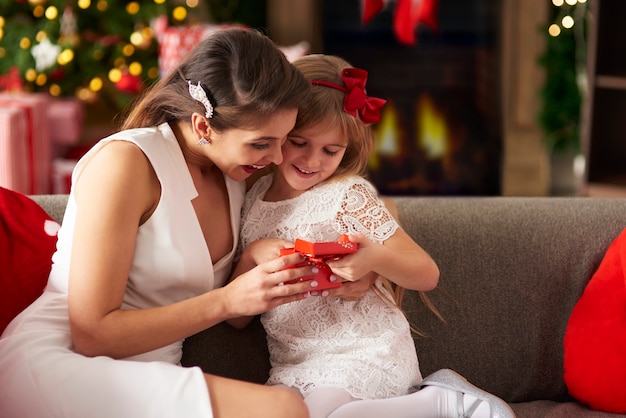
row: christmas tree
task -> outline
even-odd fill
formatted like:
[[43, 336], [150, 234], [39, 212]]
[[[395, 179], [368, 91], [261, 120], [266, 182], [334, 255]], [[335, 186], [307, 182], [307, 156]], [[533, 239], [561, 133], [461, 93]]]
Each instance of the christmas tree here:
[[155, 22], [166, 26], [187, 23], [190, 10], [195, 3], [166, 0], [0, 0], [0, 90], [21, 90], [29, 92], [47, 92], [53, 96], [74, 96], [86, 102], [104, 99], [121, 109], [143, 86], [153, 83], [159, 76], [158, 55]]

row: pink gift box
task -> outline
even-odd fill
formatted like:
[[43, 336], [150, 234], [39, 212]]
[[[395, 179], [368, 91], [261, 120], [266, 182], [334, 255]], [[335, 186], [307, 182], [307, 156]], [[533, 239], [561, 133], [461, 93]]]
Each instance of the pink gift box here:
[[25, 194], [30, 192], [31, 180], [28, 160], [27, 125], [27, 115], [25, 110], [18, 108], [4, 108], [0, 107], [0, 186]]
[[28, 189], [28, 194], [46, 194], [50, 192], [51, 145], [49, 124], [47, 111], [49, 103], [49, 96], [45, 94], [16, 94], [0, 93], [0, 108], [6, 108], [21, 109], [25, 111], [27, 124], [27, 132], [26, 139], [28, 150], [27, 168], [29, 172], [30, 183]]
[[48, 108], [49, 129], [50, 127], [51, 139], [54, 144], [67, 145], [72, 145], [78, 142], [81, 138], [84, 119], [84, 108], [81, 102], [76, 99], [67, 99], [51, 99]]
[[200, 25], [166, 27], [162, 32], [157, 34], [157, 38], [159, 46], [159, 69], [162, 76], [177, 65], [193, 48], [196, 45], [207, 36], [218, 30], [230, 27], [243, 27], [245, 26], [234, 24], [199, 24]]
[[73, 170], [77, 163], [77, 160], [66, 159], [62, 158], [57, 158], [52, 161], [52, 193], [57, 194], [69, 194], [71, 187], [71, 178]]
[[[168, 27], [157, 33], [157, 37], [159, 45], [159, 69], [162, 76], [177, 65], [191, 50], [193, 47], [210, 34], [218, 30], [231, 27], [236, 27], [245, 28], [245, 26], [236, 24], [200, 24], [200, 25]], [[279, 46], [290, 62], [310, 52], [310, 45], [305, 40], [296, 44], [287, 46]]]

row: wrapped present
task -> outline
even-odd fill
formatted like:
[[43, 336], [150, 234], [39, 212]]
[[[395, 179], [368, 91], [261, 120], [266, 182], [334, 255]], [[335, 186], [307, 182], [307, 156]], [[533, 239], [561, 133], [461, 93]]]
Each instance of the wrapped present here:
[[64, 98], [62, 99], [52, 99], [49, 104], [48, 111], [49, 126], [51, 133], [52, 144], [64, 146], [76, 144], [81, 138], [84, 119], [84, 108], [82, 103], [76, 99]]
[[61, 158], [55, 158], [52, 162], [52, 194], [69, 194], [71, 187], [71, 178], [73, 170], [77, 163], [77, 160]]
[[0, 186], [9, 189], [25, 194], [30, 191], [31, 181], [28, 159], [27, 126], [27, 116], [26, 111], [20, 108], [6, 108], [0, 107]]
[[66, 148], [61, 156], [57, 157], [52, 160], [52, 172], [51, 176], [52, 180], [52, 193], [57, 194], [66, 194], [70, 192], [72, 181], [72, 174], [76, 165], [82, 156], [88, 152], [90, 148], [99, 141], [92, 141], [90, 142], [82, 142], [76, 145], [72, 145]]
[[357, 251], [358, 244], [351, 242], [346, 234], [342, 234], [338, 240], [334, 242], [311, 242], [300, 239], [296, 239], [294, 245], [294, 250], [299, 252], [309, 257], [314, 257], [326, 260], [333, 260], [338, 259], [347, 254], [351, 254]]
[[194, 46], [211, 33], [224, 27], [225, 25], [204, 24], [200, 25], [166, 27], [157, 36], [159, 47], [159, 70], [162, 76], [177, 65], [191, 50]]
[[346, 234], [342, 234], [338, 240], [334, 242], [311, 242], [300, 239], [296, 239], [293, 248], [284, 248], [280, 250], [280, 255], [283, 256], [298, 252], [305, 256], [304, 261], [294, 265], [288, 266], [287, 269], [306, 266], [313, 266], [318, 269], [316, 273], [298, 278], [294, 280], [288, 281], [285, 283], [293, 283], [305, 281], [316, 280], [318, 285], [315, 289], [316, 291], [342, 287], [341, 281], [336, 281], [329, 266], [325, 263], [328, 261], [337, 260], [345, 255], [355, 253], [358, 248], [358, 244], [351, 242]]
[[[238, 24], [203, 24], [187, 26], [177, 26], [171, 27], [161, 22], [155, 30], [159, 46], [159, 68], [161, 77], [177, 65], [191, 50], [196, 44], [215, 31], [226, 28], [235, 27], [246, 28], [246, 26]], [[303, 41], [296, 44], [287, 46], [278, 46], [283, 52], [290, 62], [304, 55], [308, 54], [310, 50], [309, 42]]]
[[26, 194], [47, 194], [50, 190], [51, 142], [50, 137], [50, 132], [47, 112], [50, 98], [47, 94], [18, 94], [0, 93], [0, 108], [8, 108], [21, 109], [25, 111], [27, 123], [27, 133], [26, 138], [28, 150], [27, 166], [29, 171], [29, 177], [30, 183]]

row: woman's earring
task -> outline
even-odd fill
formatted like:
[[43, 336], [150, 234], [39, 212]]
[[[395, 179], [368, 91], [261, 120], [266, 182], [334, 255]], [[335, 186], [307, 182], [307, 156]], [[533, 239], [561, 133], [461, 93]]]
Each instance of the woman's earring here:
[[210, 138], [208, 139], [204, 137], [202, 137], [197, 144], [200, 145], [204, 145], [211, 144], [212, 142]]

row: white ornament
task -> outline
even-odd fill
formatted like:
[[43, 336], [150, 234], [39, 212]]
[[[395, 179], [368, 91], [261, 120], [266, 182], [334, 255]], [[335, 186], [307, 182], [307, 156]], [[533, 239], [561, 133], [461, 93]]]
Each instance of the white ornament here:
[[61, 46], [52, 44], [46, 37], [40, 43], [36, 45], [31, 48], [31, 53], [35, 61], [36, 70], [40, 72], [44, 71], [52, 66], [56, 63], [57, 58], [61, 51]]

